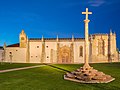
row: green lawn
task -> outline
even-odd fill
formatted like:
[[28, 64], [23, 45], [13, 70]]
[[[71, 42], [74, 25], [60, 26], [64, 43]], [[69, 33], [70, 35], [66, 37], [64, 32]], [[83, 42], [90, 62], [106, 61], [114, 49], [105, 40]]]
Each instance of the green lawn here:
[[72, 65], [50, 65], [37, 68], [29, 69], [28, 70], [16, 71], [11, 72], [3, 73], [0, 74], [0, 90], [120, 90], [120, 63], [112, 63], [110, 64], [91, 64], [94, 68], [104, 72], [104, 73], [112, 75], [116, 80], [110, 83], [104, 84], [84, 84], [68, 81], [67, 81], [63, 79], [63, 75], [64, 75], [66, 71], [70, 71], [74, 70], [78, 68], [83, 65], [76, 64]]
[[30, 64], [22, 63], [11, 63], [13, 64], [7, 63], [4, 63], [0, 64], [0, 70], [3, 70], [16, 68], [26, 67], [30, 66], [39, 65], [41, 64], [34, 64], [28, 63]]

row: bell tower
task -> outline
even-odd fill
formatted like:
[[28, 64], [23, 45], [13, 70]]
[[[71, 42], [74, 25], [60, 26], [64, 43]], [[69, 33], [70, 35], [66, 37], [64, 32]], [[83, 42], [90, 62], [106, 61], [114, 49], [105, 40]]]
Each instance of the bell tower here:
[[19, 36], [20, 44], [21, 49], [22, 48], [26, 48], [27, 44], [27, 37], [24, 31], [25, 30], [22, 30]]

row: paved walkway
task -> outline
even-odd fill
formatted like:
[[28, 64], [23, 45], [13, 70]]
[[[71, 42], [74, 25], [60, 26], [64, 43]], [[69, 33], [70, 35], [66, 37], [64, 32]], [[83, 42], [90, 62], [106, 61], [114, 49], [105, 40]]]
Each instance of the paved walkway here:
[[8, 72], [13, 71], [23, 70], [28, 69], [40, 67], [44, 66], [46, 65], [39, 65], [35, 66], [32, 66], [19, 68], [10, 69], [4, 70], [0, 70], [0, 73]]

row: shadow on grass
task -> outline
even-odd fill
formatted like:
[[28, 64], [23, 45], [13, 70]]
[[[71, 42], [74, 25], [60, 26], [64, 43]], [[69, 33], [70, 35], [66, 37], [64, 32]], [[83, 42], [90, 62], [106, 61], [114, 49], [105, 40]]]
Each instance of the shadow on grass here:
[[69, 72], [70, 74], [71, 71], [66, 70], [62, 68], [58, 67], [48, 64], [44, 64], [46, 63], [43, 64], [51, 67], [54, 68], [61, 70], [65, 72]]

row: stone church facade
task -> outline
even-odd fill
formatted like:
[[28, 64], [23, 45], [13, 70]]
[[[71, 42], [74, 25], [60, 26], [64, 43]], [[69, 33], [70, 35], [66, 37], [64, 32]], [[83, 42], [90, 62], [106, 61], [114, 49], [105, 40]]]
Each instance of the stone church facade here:
[[[19, 36], [20, 43], [19, 41], [19, 43], [6, 46], [6, 44], [4, 44], [4, 61], [7, 62], [26, 63], [60, 63], [67, 64], [72, 63], [70, 64], [79, 63], [84, 63], [85, 55], [85, 39], [83, 38], [74, 38], [74, 36], [71, 37], [73, 38], [59, 38], [58, 36], [55, 38], [43, 38], [45, 37], [39, 38], [32, 38], [28, 39], [27, 35], [25, 33], [23, 29]], [[116, 34], [111, 32], [108, 34], [97, 34], [89, 35], [89, 62], [92, 63], [113, 62], [118, 62], [118, 54], [116, 44]]]

